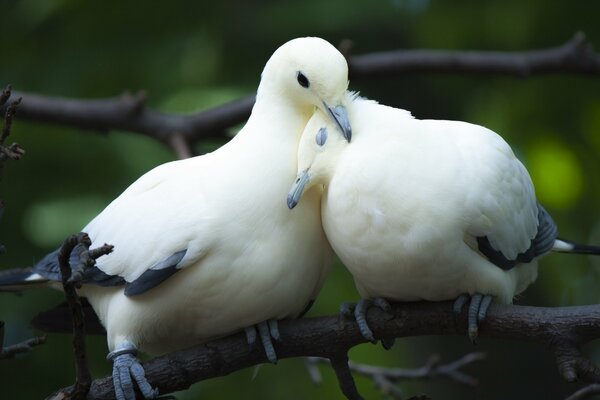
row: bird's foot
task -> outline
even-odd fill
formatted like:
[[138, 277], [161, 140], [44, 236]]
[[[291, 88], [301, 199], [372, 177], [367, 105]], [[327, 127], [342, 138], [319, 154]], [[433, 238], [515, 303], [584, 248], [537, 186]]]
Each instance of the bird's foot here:
[[153, 388], [149, 383], [145, 377], [145, 371], [136, 356], [137, 352], [136, 347], [130, 344], [125, 345], [109, 353], [107, 359], [113, 361], [113, 370], [112, 374], [116, 400], [136, 400], [134, 384], [134, 380], [144, 398], [148, 400], [157, 398], [159, 393], [157, 389]]
[[465, 304], [470, 300], [470, 304], [468, 310], [468, 336], [473, 344], [477, 344], [479, 329], [479, 324], [485, 319], [488, 308], [492, 300], [492, 295], [483, 295], [479, 293], [472, 294], [474, 295], [464, 294], [459, 296], [455, 301], [453, 307], [454, 314], [460, 314]]
[[[372, 343], [376, 344], [377, 340], [374, 336], [372, 331], [369, 326], [366, 318], [368, 310], [373, 307], [379, 308], [387, 314], [392, 314], [392, 310], [388, 301], [380, 297], [372, 299], [362, 299], [357, 303], [343, 303], [340, 307], [340, 313], [347, 318], [354, 318], [358, 325], [360, 331], [363, 337]], [[381, 341], [384, 348], [389, 349], [394, 345], [394, 338], [383, 338]]]
[[254, 326], [245, 328], [247, 342], [252, 349], [255, 345], [257, 340], [257, 335], [259, 336], [264, 348], [267, 358], [271, 363], [276, 364], [278, 360], [277, 357], [272, 340], [279, 341], [281, 340], [278, 325], [278, 321], [273, 319], [273, 320], [264, 321]]

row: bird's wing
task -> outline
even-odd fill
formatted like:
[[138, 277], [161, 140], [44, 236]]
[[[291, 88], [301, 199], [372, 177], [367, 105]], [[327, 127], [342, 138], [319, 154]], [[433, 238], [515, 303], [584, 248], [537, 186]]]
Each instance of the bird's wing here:
[[106, 243], [114, 245], [114, 252], [98, 259], [96, 273], [86, 281], [98, 284], [106, 283], [126, 285], [125, 293], [131, 296], [140, 294], [158, 285], [181, 269], [194, 264], [202, 258], [210, 244], [211, 221], [208, 202], [205, 195], [210, 189], [209, 171], [202, 169], [202, 165], [197, 160], [189, 159], [161, 165], [143, 176], [120, 195], [83, 229], [97, 246]]
[[537, 203], [532, 182], [526, 169], [516, 157], [506, 142], [493, 132], [481, 127], [472, 126], [472, 131], [463, 138], [465, 144], [459, 148], [464, 151], [462, 156], [468, 170], [470, 186], [467, 190], [467, 197], [466, 207], [472, 211], [467, 233], [475, 239], [477, 250], [493, 263], [503, 269], [509, 269], [520, 263], [530, 262], [534, 258], [550, 250], [556, 237], [556, 226], [546, 211]]

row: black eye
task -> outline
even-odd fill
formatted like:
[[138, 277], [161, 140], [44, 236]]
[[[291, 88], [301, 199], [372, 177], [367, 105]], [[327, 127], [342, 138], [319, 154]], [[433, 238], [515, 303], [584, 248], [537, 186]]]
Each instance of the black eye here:
[[300, 85], [305, 88], [308, 88], [310, 84], [308, 79], [302, 72], [298, 71], [297, 74], [297, 80]]

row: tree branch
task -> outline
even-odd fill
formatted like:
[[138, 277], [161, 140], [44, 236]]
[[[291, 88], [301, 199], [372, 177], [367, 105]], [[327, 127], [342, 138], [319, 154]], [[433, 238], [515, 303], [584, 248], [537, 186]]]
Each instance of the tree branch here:
[[[479, 335], [496, 338], [538, 342], [555, 351], [568, 342], [566, 348], [577, 349], [570, 355], [576, 359], [582, 358], [579, 348], [590, 340], [600, 337], [600, 305], [554, 308], [496, 305], [491, 305]], [[224, 338], [215, 340], [196, 347], [155, 358], [143, 364], [150, 384], [158, 388], [162, 394], [185, 389], [195, 382], [227, 374], [251, 366], [268, 362], [260, 348], [248, 349], [244, 334], [240, 333]], [[350, 348], [365, 342], [355, 323], [336, 316], [283, 321], [279, 324], [282, 341], [275, 344], [279, 358], [302, 357], [321, 357], [330, 358], [335, 354], [345, 354]], [[370, 310], [368, 319], [376, 337], [401, 337], [431, 335], [466, 335], [467, 322], [465, 312], [456, 318], [452, 311], [452, 302], [430, 303], [418, 302], [393, 305], [394, 316], [390, 317], [377, 309]], [[111, 399], [114, 395], [111, 377], [106, 377], [93, 382], [87, 399]], [[560, 374], [569, 382], [575, 378], [590, 382], [600, 382], [600, 375], [593, 371], [559, 367]], [[558, 365], [563, 365], [567, 358], [557, 360]]]
[[[91, 384], [91, 376], [87, 362], [87, 357], [85, 347], [85, 318], [82, 305], [75, 288], [79, 285], [85, 270], [95, 264], [95, 259], [112, 251], [112, 246], [105, 245], [98, 249], [90, 250], [91, 241], [88, 235], [84, 233], [68, 237], [59, 250], [58, 259], [60, 270], [63, 290], [70, 310], [73, 329], [73, 338], [72, 342], [75, 359], [76, 380], [75, 385], [62, 393], [69, 398], [80, 400], [85, 399]], [[71, 266], [71, 260], [76, 260], [78, 264]]]
[[[472, 363], [486, 358], [486, 353], [474, 352], [465, 355], [459, 359], [447, 364], [442, 364], [439, 356], [435, 355], [431, 356], [423, 367], [415, 369], [388, 368], [349, 361], [348, 365], [351, 372], [370, 378], [382, 393], [395, 399], [399, 399], [403, 398], [402, 392], [394, 383], [401, 380], [432, 379], [441, 377], [450, 379], [455, 382], [472, 386], [476, 386], [478, 383], [477, 379], [467, 375], [459, 369]], [[305, 360], [313, 381], [318, 385], [322, 380], [316, 364], [331, 364], [327, 358], [313, 357], [307, 357]]]
[[581, 400], [589, 398], [596, 395], [600, 394], [600, 384], [595, 383], [586, 386], [580, 389], [565, 399], [566, 400]]
[[[250, 114], [255, 97], [248, 96], [226, 104], [191, 115], [166, 114], [147, 108], [145, 104], [146, 95], [142, 92], [135, 94], [126, 93], [114, 98], [89, 100], [61, 98], [20, 92], [15, 92], [11, 97], [22, 97], [24, 102], [19, 111], [19, 118], [27, 120], [63, 125], [90, 131], [105, 132], [112, 130], [124, 130], [149, 136], [171, 147], [181, 158], [191, 154], [187, 145], [208, 137], [222, 137], [228, 128], [245, 121]], [[600, 56], [586, 40], [584, 33], [577, 33], [573, 38], [561, 46], [539, 50], [516, 52], [416, 50], [400, 50], [349, 56], [350, 42], [345, 40], [341, 45], [349, 64], [350, 79], [363, 79], [394, 75], [399, 76], [409, 73], [459, 73], [500, 74], [521, 77], [554, 72], [590, 75], [600, 75]], [[7, 106], [0, 103], [0, 112], [4, 112]]]
[[113, 98], [89, 100], [72, 99], [19, 92], [13, 92], [12, 97], [22, 97], [25, 101], [19, 112], [19, 117], [26, 120], [63, 125], [85, 130], [105, 133], [111, 130], [124, 130], [149, 136], [170, 146], [173, 134], [177, 133], [190, 142], [209, 137], [222, 137], [226, 129], [244, 121], [248, 118], [254, 101], [254, 96], [250, 96], [207, 110], [191, 115], [167, 114], [148, 109], [145, 105], [145, 93], [141, 92], [133, 95], [129, 93]]
[[[410, 73], [458, 73], [481, 74], [498, 74], [522, 77], [546, 73], [566, 73], [596, 75], [600, 75], [600, 54], [596, 53], [582, 32], [577, 32], [573, 38], [564, 44], [553, 48], [529, 51], [511, 52], [489, 51], [452, 51], [418, 50], [402, 50], [372, 53], [348, 58], [351, 77], [355, 79], [368, 77], [396, 75]], [[348, 45], [345, 43], [345, 51], [348, 52]]]
[[[8, 146], [3, 146], [10, 133], [12, 125], [12, 121], [21, 102], [21, 97], [18, 98], [5, 107], [4, 116], [2, 127], [0, 134], [0, 174], [1, 176], [5, 161], [8, 159], [19, 160], [24, 155], [25, 151], [16, 142]], [[11, 95], [11, 87], [9, 84], [2, 92], [0, 95], [0, 108], [7, 103]]]
[[46, 336], [35, 337], [24, 341], [14, 345], [3, 347], [4, 337], [4, 321], [0, 321], [0, 359], [5, 359], [12, 358], [18, 354], [28, 352], [32, 350], [32, 348], [46, 342]]

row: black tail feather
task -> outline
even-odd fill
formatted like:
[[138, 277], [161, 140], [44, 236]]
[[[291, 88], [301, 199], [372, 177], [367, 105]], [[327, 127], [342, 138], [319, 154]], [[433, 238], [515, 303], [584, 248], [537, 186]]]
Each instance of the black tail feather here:
[[26, 287], [36, 286], [48, 281], [42, 278], [38, 280], [28, 280], [32, 275], [33, 273], [31, 268], [23, 268], [21, 269], [12, 269], [0, 271], [0, 291], [7, 291], [20, 290]]

